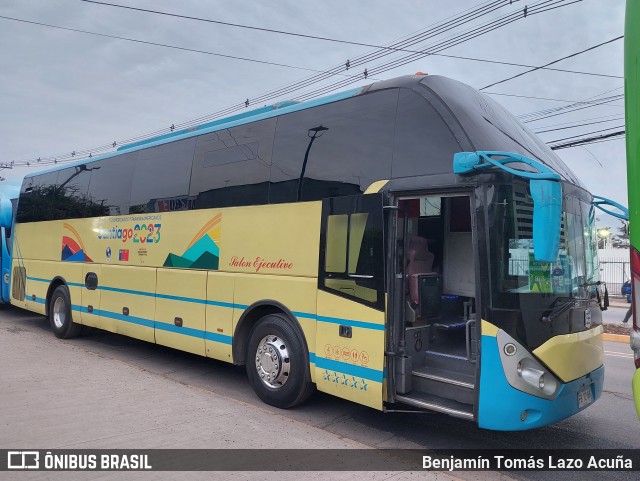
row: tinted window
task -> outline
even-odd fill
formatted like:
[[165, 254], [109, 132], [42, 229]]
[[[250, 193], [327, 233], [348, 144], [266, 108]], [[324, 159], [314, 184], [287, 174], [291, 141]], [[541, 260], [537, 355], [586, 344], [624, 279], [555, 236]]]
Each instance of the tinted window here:
[[[285, 115], [278, 119], [271, 174], [269, 199], [271, 203], [296, 201], [300, 190], [300, 200], [316, 200], [330, 197], [361, 193], [374, 181], [390, 178], [394, 128], [398, 90], [385, 90]], [[302, 185], [299, 181], [304, 172]]]
[[120, 156], [97, 161], [87, 164], [87, 169], [91, 171], [91, 178], [89, 186], [89, 194], [93, 203], [100, 206], [106, 215], [124, 215], [129, 213], [129, 207], [131, 198], [132, 176], [133, 170], [135, 166], [135, 153], [129, 153]]
[[58, 171], [27, 178], [23, 182], [18, 205], [17, 218], [17, 222], [28, 222], [52, 220], [54, 217], [54, 200], [60, 196], [57, 186]]
[[405, 89], [400, 89], [396, 125], [392, 174], [394, 178], [401, 177], [446, 173], [451, 173], [454, 153], [462, 150], [452, 133], [442, 118], [436, 111], [423, 97], [412, 91]]
[[193, 208], [194, 198], [189, 197], [189, 186], [193, 156], [196, 142], [195, 137], [135, 152], [135, 166], [133, 170], [133, 176], [130, 213], [161, 212], [180, 210], [186, 210]]
[[234, 163], [244, 161], [257, 159], [259, 143], [257, 142], [253, 142], [247, 144], [230, 147], [212, 151], [205, 153], [204, 160], [204, 168], [215, 166]]
[[318, 283], [319, 288], [340, 296], [349, 298], [384, 311], [383, 225], [382, 208], [382, 198], [380, 194], [353, 196], [325, 199], [323, 203], [321, 235], [320, 272]]
[[194, 207], [198, 209], [205, 208], [265, 204], [268, 200], [268, 185], [275, 127], [277, 120], [274, 118], [235, 127], [197, 137], [189, 194], [194, 200]]
[[475, 150], [489, 150], [514, 152], [525, 156], [537, 158], [574, 183], [581, 185], [579, 181], [559, 157], [539, 138], [528, 129], [510, 113], [491, 98], [460, 82], [437, 76], [428, 76], [420, 82], [434, 91], [445, 103], [455, 116], [470, 139]]
[[89, 189], [93, 167], [91, 163], [87, 165], [81, 165], [61, 170], [58, 175], [58, 186], [65, 198], [59, 200], [56, 206], [56, 219], [63, 219], [89, 217], [108, 215], [108, 210], [102, 205], [94, 200], [90, 194]]

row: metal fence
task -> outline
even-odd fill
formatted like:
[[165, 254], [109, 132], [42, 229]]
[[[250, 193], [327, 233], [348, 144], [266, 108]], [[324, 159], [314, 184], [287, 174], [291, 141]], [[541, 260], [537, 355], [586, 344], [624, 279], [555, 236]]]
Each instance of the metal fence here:
[[[630, 260], [623, 260], [619, 258], [615, 259], [599, 258], [600, 281], [606, 282], [609, 295], [616, 297], [621, 297], [621, 288], [624, 282], [630, 279]], [[529, 276], [529, 259], [509, 259], [509, 276]]]
[[599, 258], [600, 280], [606, 282], [609, 293], [614, 296], [621, 296], [621, 290], [622, 284], [630, 279], [630, 261], [617, 259], [607, 259]]

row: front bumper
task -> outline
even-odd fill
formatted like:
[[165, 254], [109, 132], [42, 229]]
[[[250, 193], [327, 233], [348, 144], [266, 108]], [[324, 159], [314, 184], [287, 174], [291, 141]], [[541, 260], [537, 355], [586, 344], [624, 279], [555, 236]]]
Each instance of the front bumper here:
[[482, 335], [481, 346], [481, 365], [478, 413], [478, 423], [481, 428], [496, 430], [513, 431], [530, 429], [544, 426], [565, 419], [588, 407], [578, 408], [578, 391], [590, 386], [592, 396], [594, 403], [602, 393], [604, 378], [604, 365], [583, 376], [567, 383], [561, 383], [555, 398], [550, 401], [515, 389], [507, 381], [499, 354], [496, 336]]

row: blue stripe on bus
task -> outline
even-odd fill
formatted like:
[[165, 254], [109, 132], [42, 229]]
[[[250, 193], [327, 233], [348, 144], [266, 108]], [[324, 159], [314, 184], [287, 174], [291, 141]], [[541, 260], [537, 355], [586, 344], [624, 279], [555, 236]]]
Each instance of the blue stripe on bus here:
[[181, 327], [166, 323], [155, 321], [155, 328], [158, 329], [169, 332], [203, 339], [230, 345], [232, 344], [232, 338], [231, 336], [214, 333], [193, 328]]
[[171, 300], [175, 300], [184, 302], [188, 302], [202, 304], [207, 304], [207, 301], [202, 299], [186, 297], [172, 295], [164, 294], [156, 294], [155, 296], [158, 298]]
[[46, 299], [38, 297], [37, 296], [34, 300], [31, 296], [27, 296], [26, 298], [25, 296], [25, 300], [29, 302], [33, 302], [41, 304], [45, 304], [46, 303]]
[[204, 335], [204, 339], [216, 342], [225, 344], [232, 345], [232, 337], [230, 336], [205, 331]]
[[315, 360], [316, 367], [344, 373], [377, 382], [383, 382], [383, 371], [350, 364], [339, 361], [324, 358], [317, 356]]
[[323, 316], [316, 316], [316, 320], [323, 322], [337, 324], [345, 325], [353, 327], [357, 327], [366, 329], [379, 330], [384, 330], [385, 328], [384, 324], [378, 324], [360, 321], [338, 318]]
[[28, 275], [27, 279], [30, 280], [41, 282], [46, 282], [48, 283], [52, 280], [48, 279], [32, 277], [29, 277]]
[[[197, 303], [220, 307], [236, 309], [247, 309], [249, 305], [231, 303], [220, 301], [210, 300], [206, 300], [195, 298], [170, 295], [166, 294], [157, 294], [149, 292], [105, 286], [98, 286], [98, 290], [108, 291], [150, 297], [154, 297], [185, 302]], [[374, 330], [384, 330], [386, 325], [354, 320], [325, 316], [321, 316], [311, 313], [293, 311], [292, 313], [297, 317], [315, 320], [322, 322], [343, 325], [358, 328]], [[41, 282], [50, 282], [50, 280], [32, 277], [26, 279]], [[73, 284], [69, 283], [69, 285], [74, 285], [84, 287], [84, 284]]]
[[302, 318], [306, 318], [310, 319], [317, 320], [317, 315], [312, 313], [308, 313], [295, 311], [292, 311], [292, 315], [293, 314], [297, 317]]
[[205, 302], [209, 305], [211, 305], [221, 307], [231, 308], [246, 309], [250, 306], [247, 305], [230, 303], [220, 301], [208, 300]]
[[95, 309], [90, 313], [85, 306], [72, 305], [72, 310], [74, 311], [110, 318], [143, 326], [192, 337], [199, 338], [230, 345], [232, 344], [232, 337], [230, 336], [214, 333], [193, 328], [184, 327], [180, 327], [170, 324], [133, 316], [126, 316], [122, 314], [104, 310]]
[[193, 328], [184, 327], [180, 327], [173, 324], [155, 321], [155, 329], [189, 336], [192, 337], [204, 339], [204, 335], [205, 331]]
[[326, 316], [320, 316], [316, 314], [295, 311], [291, 311], [296, 317], [312, 319], [317, 321], [335, 324], [346, 325], [365, 329], [380, 330], [384, 330], [385, 327], [384, 324], [379, 324], [360, 321], [352, 320], [341, 318], [337, 318]]
[[133, 316], [126, 315], [119, 313], [109, 311], [101, 310], [97, 310], [99, 315], [102, 317], [110, 318], [121, 321], [127, 322], [149, 328], [154, 328], [155, 321], [144, 318]]
[[145, 296], [150, 297], [156, 297], [156, 294], [151, 292], [134, 290], [104, 286], [98, 286], [97, 289], [99, 290], [129, 294]]

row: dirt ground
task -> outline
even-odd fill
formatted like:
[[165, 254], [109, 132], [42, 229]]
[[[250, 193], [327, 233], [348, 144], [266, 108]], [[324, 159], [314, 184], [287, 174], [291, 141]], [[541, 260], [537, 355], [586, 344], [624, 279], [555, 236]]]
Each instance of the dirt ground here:
[[625, 335], [629, 335], [629, 326], [625, 325], [611, 324], [604, 324], [603, 327], [604, 327], [604, 331], [605, 333]]

